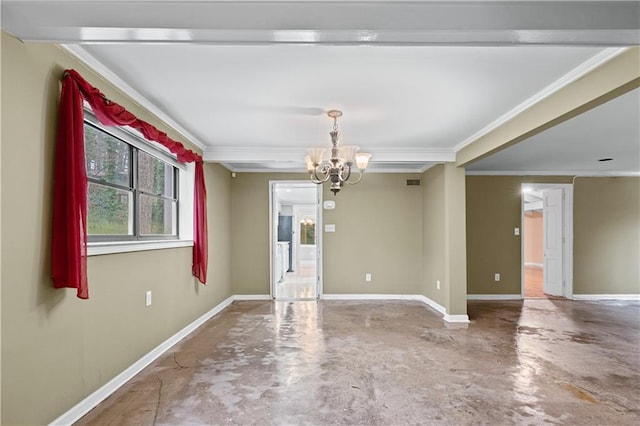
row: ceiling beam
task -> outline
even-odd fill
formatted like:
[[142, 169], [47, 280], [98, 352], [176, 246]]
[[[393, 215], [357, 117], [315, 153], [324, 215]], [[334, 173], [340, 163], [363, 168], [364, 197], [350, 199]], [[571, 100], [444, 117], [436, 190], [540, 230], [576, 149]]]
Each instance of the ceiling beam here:
[[169, 1], [165, 0], [121, 2], [77, 0], [73, 1], [59, 1], [3, 0], [2, 5], [2, 28], [25, 41], [41, 41], [61, 43], [140, 43], [296, 44], [401, 45], [569, 45], [620, 46], [638, 45], [640, 39], [640, 30], [637, 18], [640, 14], [640, 3], [633, 1], [355, 1]]
[[466, 166], [544, 131], [632, 90], [640, 87], [640, 47], [633, 47], [628, 49], [581, 77], [569, 83], [499, 126], [458, 150], [456, 157], [456, 166]]

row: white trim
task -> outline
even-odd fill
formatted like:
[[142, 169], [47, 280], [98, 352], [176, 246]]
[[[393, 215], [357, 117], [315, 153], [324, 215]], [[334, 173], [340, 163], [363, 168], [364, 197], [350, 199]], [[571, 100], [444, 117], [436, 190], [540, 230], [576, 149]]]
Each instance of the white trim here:
[[539, 102], [561, 89], [565, 87], [609, 61], [620, 54], [629, 49], [627, 48], [607, 48], [587, 60], [570, 71], [566, 74], [537, 93], [512, 109], [472, 135], [454, 147], [456, 152], [496, 129]]
[[477, 171], [467, 170], [465, 175], [472, 176], [562, 176], [585, 177], [633, 177], [640, 176], [640, 171], [637, 172], [633, 171]]
[[193, 246], [193, 240], [155, 240], [153, 241], [144, 241], [90, 242], [87, 245], [87, 256], [91, 256], [111, 254], [162, 249], [168, 249]]
[[529, 262], [525, 262], [524, 265], [526, 267], [530, 267], [543, 268], [544, 265], [541, 263]]
[[453, 315], [445, 314], [443, 318], [446, 322], [453, 323], [469, 323], [470, 321], [468, 315]]
[[423, 301], [421, 298], [425, 296], [419, 295], [388, 294], [325, 294], [320, 297], [324, 300], [406, 300]]
[[486, 300], [484, 301], [493, 300], [522, 300], [522, 295], [518, 294], [467, 294], [467, 300]]
[[[251, 167], [247, 168], [241, 167], [234, 167], [234, 163], [218, 163], [220, 164], [231, 172], [240, 173], [307, 173], [306, 168], [302, 165], [292, 164], [291, 167], [283, 168], [269, 168], [269, 163], [263, 167]], [[406, 167], [402, 167], [400, 163], [397, 163], [399, 167], [380, 169], [375, 168], [376, 162], [371, 162], [364, 176], [371, 174], [383, 174], [387, 173], [392, 174], [421, 174], [435, 165], [441, 163], [432, 163], [420, 164], [420, 168]]]
[[446, 312], [446, 308], [438, 303], [427, 297], [423, 295], [417, 295], [415, 300], [421, 301], [422, 302], [426, 304], [433, 309], [440, 313], [444, 315], [443, 319], [445, 319], [445, 321], [450, 321], [446, 318], [451, 318], [455, 316], [449, 315]]
[[246, 294], [243, 294], [239, 295], [234, 295], [233, 298], [234, 300], [243, 301], [247, 301], [266, 300], [270, 300], [272, 299], [270, 295], [266, 294], [260, 294], [254, 295]]
[[640, 294], [574, 294], [573, 297], [574, 300], [583, 300], [587, 301], [592, 300], [590, 301], [599, 300], [621, 300], [640, 301]]
[[443, 314], [443, 321], [454, 323], [469, 323], [468, 315], [452, 315], [446, 313], [446, 308], [427, 297], [423, 295], [384, 294], [325, 294], [320, 297], [325, 300], [403, 300], [418, 301], [423, 303], [440, 313]]
[[81, 401], [69, 410], [49, 424], [54, 425], [69, 425], [74, 423], [105, 399], [130, 380], [141, 371], [181, 340], [191, 333], [205, 322], [220, 312], [234, 301], [234, 296], [230, 296], [212, 309], [198, 318], [156, 347], [111, 380]]
[[84, 64], [101, 76], [139, 104], [148, 111], [153, 114], [171, 128], [187, 138], [189, 142], [203, 150], [206, 145], [168, 115], [161, 110], [112, 71], [82, 47], [78, 45], [60, 44], [61, 47]]
[[[293, 147], [289, 148], [275, 147], [209, 147], [202, 152], [204, 161], [225, 163], [230, 162], [254, 163], [269, 162], [293, 162], [302, 163], [308, 149], [304, 147]], [[455, 162], [455, 151], [451, 149], [421, 148], [404, 148], [383, 147], [365, 150], [371, 153], [376, 162], [410, 162], [414, 163], [425, 162]]]
[[[562, 296], [568, 299], [573, 299], [573, 237], [573, 218], [574, 220], [573, 205], [574, 191], [573, 184], [563, 183], [535, 183], [521, 182], [520, 194], [525, 187], [537, 190], [554, 189], [563, 189], [563, 243], [564, 247], [562, 251], [563, 265], [563, 292]], [[524, 255], [525, 231], [525, 224], [524, 197], [521, 197], [521, 236], [520, 240], [521, 250], [521, 298], [525, 299], [525, 272]]]
[[[317, 185], [308, 180], [269, 180], [269, 259], [270, 269], [269, 273], [270, 281], [270, 296], [276, 300], [285, 300], [276, 296], [276, 284], [274, 281], [274, 250], [277, 243], [277, 237], [274, 233], [277, 229], [277, 225], [276, 221], [277, 215], [275, 208], [276, 199], [274, 196], [275, 189], [277, 185], [282, 185], [314, 188], [316, 192], [316, 203], [306, 204], [306, 206], [315, 206], [316, 212], [316, 265], [317, 279], [315, 289], [315, 295], [314, 299], [319, 299], [323, 291], [322, 257], [323, 235], [323, 211], [322, 204], [323, 198], [322, 189], [322, 185]], [[289, 299], [292, 300], [302, 300], [300, 299]], [[289, 249], [293, 250], [293, 246]]]

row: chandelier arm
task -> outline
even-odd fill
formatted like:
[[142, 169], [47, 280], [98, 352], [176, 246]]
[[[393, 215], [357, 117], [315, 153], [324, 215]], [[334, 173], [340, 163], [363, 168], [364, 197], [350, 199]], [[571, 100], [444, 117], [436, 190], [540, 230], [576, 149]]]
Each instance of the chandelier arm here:
[[359, 170], [359, 175], [357, 179], [358, 180], [352, 181], [347, 181], [348, 184], [353, 185], [354, 185], [360, 182], [362, 179], [364, 172], [361, 170]]
[[[310, 174], [311, 179], [314, 183], [318, 184], [322, 183], [327, 182], [330, 176], [330, 174], [326, 164], [322, 165], [320, 165], [316, 166]], [[318, 172], [322, 173], [323, 177], [318, 177]]]
[[351, 175], [351, 166], [349, 166], [348, 163], [345, 167], [344, 165], [342, 171], [347, 170], [346, 175], [344, 177], [342, 172], [339, 176], [341, 182], [347, 182]]

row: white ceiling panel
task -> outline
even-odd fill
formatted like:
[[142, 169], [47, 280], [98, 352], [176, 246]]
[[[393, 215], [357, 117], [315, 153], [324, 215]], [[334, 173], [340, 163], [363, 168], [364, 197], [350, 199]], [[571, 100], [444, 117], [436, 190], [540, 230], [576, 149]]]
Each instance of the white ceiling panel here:
[[535, 94], [602, 50], [588, 47], [525, 47], [342, 46], [292, 45], [255, 46], [103, 44], [84, 46], [88, 52], [153, 103], [181, 124], [208, 147], [306, 147], [329, 144], [330, 121], [323, 112], [333, 108], [343, 109], [344, 115], [339, 122], [343, 143], [360, 145], [365, 150], [387, 147], [453, 148], [490, 122]]

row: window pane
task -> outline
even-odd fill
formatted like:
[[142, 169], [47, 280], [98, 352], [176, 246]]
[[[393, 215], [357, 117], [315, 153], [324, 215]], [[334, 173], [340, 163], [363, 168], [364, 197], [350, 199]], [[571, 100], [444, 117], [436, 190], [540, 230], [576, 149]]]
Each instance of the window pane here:
[[141, 194], [140, 199], [139, 219], [140, 223], [140, 235], [176, 235], [177, 211], [177, 203], [174, 201]]
[[85, 122], [84, 126], [85, 140], [85, 155], [87, 174], [90, 178], [100, 179], [107, 182], [129, 187], [131, 170], [130, 165], [130, 160], [131, 150], [130, 145], [90, 125]]
[[138, 156], [138, 186], [140, 190], [146, 192], [173, 198], [174, 196], [173, 190], [174, 188], [173, 180], [174, 180], [173, 166], [172, 166], [140, 150]]
[[133, 235], [133, 195], [131, 191], [127, 191], [89, 182], [88, 189], [88, 235]]
[[315, 244], [315, 223], [302, 222], [300, 226], [300, 245], [311, 245]]

